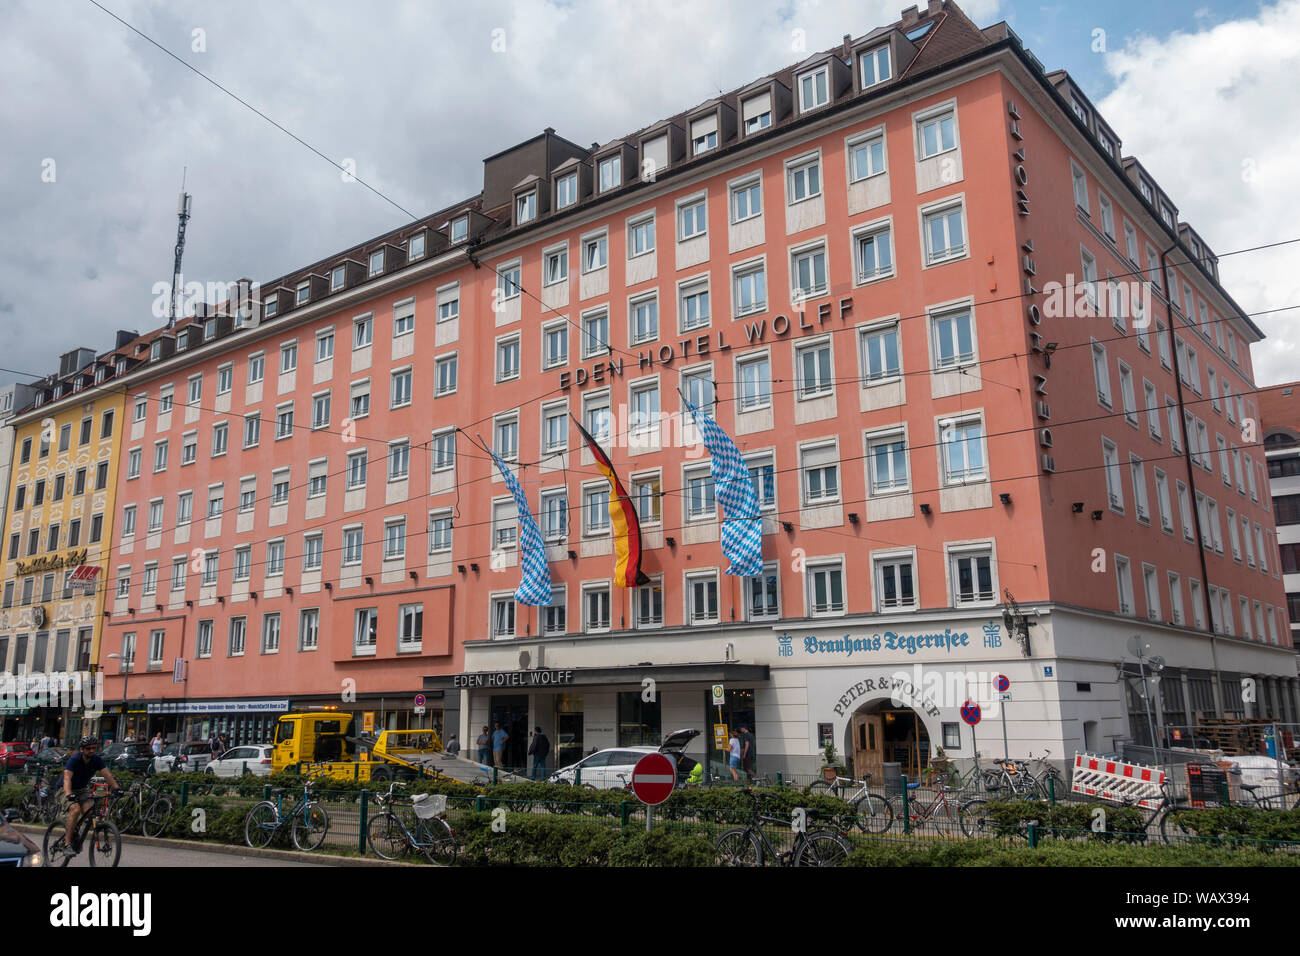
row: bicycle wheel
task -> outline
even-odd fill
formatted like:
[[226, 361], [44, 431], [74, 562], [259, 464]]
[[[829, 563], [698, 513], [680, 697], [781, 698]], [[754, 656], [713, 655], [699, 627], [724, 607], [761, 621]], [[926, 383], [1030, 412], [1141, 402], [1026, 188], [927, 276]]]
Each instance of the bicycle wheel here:
[[90, 836], [89, 853], [89, 862], [91, 867], [116, 867], [120, 859], [121, 851], [121, 834], [115, 824], [106, 820], [100, 820], [96, 824]]
[[110, 818], [122, 833], [128, 833], [135, 829], [140, 823], [140, 807], [138, 802], [132, 795], [116, 801], [111, 810]]
[[65, 837], [66, 825], [61, 821], [55, 821], [49, 825], [44, 835], [42, 843], [42, 853], [46, 866], [67, 867], [72, 858], [64, 854]]
[[894, 806], [888, 798], [871, 794], [866, 794], [853, 804], [852, 814], [854, 818], [852, 822], [866, 834], [883, 834], [892, 828], [894, 816]]
[[280, 825], [276, 805], [268, 801], [256, 804], [248, 812], [245, 822], [245, 843], [252, 849], [264, 848], [272, 842]]
[[140, 822], [142, 835], [153, 837], [161, 835], [164, 830], [169, 816], [172, 810], [171, 799], [159, 797], [152, 802], [142, 816]]
[[311, 851], [317, 849], [324, 841], [328, 832], [329, 820], [326, 811], [318, 803], [309, 803], [294, 818], [291, 831], [294, 844], [302, 851]]
[[758, 838], [747, 828], [735, 828], [722, 833], [715, 842], [715, 848], [719, 864], [725, 866], [762, 866], [762, 849]]
[[954, 837], [962, 834], [961, 817], [957, 809], [950, 802], [944, 801], [934, 806], [924, 825], [935, 835], [943, 837]]
[[988, 801], [983, 798], [974, 798], [961, 805], [958, 813], [963, 834], [968, 837], [997, 835], [996, 828], [987, 814]]
[[430, 862], [445, 865], [454, 864], [458, 851], [458, 845], [452, 828], [448, 822], [437, 817], [426, 820], [421, 820], [419, 838], [422, 851]]
[[840, 866], [852, 849], [852, 845], [842, 835], [830, 830], [821, 829], [808, 832], [795, 852], [792, 865], [796, 867], [813, 866]]
[[807, 789], [809, 793], [830, 793], [835, 794], [837, 788], [830, 783], [822, 779], [811, 782]]
[[380, 857], [387, 860], [396, 860], [407, 850], [408, 844], [401, 825], [396, 816], [389, 812], [370, 818], [367, 835], [370, 848]]
[[1189, 817], [1178, 810], [1167, 808], [1160, 818], [1159, 829], [1162, 841], [1166, 844], [1173, 845], [1186, 845], [1190, 843], [1203, 843], [1207, 841], [1198, 840], [1198, 833], [1193, 824], [1189, 822]]

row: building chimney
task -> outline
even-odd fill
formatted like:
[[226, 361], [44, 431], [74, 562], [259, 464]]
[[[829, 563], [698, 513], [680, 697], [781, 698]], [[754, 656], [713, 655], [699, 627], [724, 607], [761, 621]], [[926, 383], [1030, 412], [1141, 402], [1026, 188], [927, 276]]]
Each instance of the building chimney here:
[[935, 17], [943, 11], [943, 0], [928, 0], [928, 14]]
[[851, 42], [851, 34], [843, 34], [842, 51], [842, 57], [847, 60], [850, 56]]
[[919, 20], [919, 11], [917, 6], [914, 5], [901, 11], [901, 22], [904, 27], [909, 26], [915, 23]]

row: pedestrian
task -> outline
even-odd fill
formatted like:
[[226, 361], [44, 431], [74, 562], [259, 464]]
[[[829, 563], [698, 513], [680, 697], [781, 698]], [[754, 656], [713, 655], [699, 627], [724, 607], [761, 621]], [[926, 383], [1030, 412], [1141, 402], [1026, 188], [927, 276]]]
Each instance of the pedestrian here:
[[222, 754], [231, 749], [230, 736], [225, 732], [218, 733], [218, 738], [220, 745], [220, 750]]
[[494, 766], [498, 768], [505, 768], [505, 745], [510, 735], [501, 726], [500, 722], [494, 722], [495, 729], [492, 735], [492, 743]]
[[739, 770], [741, 766], [741, 747], [739, 738], [733, 733], [730, 737], [728, 742], [729, 756], [729, 768], [733, 781], [739, 782]]
[[221, 755], [221, 745], [215, 731], [210, 733], [208, 741], [211, 756], [211, 760], [217, 760]]
[[530, 742], [528, 752], [533, 758], [531, 779], [544, 781], [546, 777], [546, 766], [550, 748], [549, 738], [543, 733], [541, 726], [537, 726]]
[[162, 753], [164, 745], [161, 732], [157, 732], [152, 739], [150, 744], [152, 753], [155, 758], [159, 757]]
[[741, 751], [742, 768], [751, 781], [755, 775], [756, 760], [755, 741], [754, 735], [747, 726], [742, 726], [740, 729]]
[[478, 753], [478, 762], [485, 765], [489, 764], [491, 755], [491, 738], [489, 734], [489, 729], [487, 725], [483, 725], [482, 729], [476, 740], [476, 745]]
[[444, 749], [447, 754], [454, 757], [458, 757], [461, 747], [457, 736], [454, 732], [447, 742]]
[[48, 734], [42, 736], [40, 741], [42, 750], [50, 747], [52, 742], [52, 741]]

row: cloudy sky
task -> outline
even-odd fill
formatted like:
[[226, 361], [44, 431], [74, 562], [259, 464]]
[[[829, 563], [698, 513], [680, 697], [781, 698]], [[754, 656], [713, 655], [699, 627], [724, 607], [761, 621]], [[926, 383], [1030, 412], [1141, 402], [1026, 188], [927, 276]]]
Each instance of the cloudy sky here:
[[[151, 329], [155, 284], [170, 280], [177, 194], [185, 167], [194, 204], [185, 253], [186, 280], [269, 279], [406, 222], [403, 208], [421, 216], [479, 191], [482, 158], [551, 127], [577, 143], [605, 142], [802, 58], [791, 46], [800, 29], [811, 52], [896, 19], [905, 0], [787, 0], [771, 3], [682, 0], [358, 4], [324, 0], [233, 0], [221, 3], [98, 0], [107, 8], [334, 160], [355, 162], [356, 173], [394, 203], [342, 178], [338, 170], [85, 0], [9, 0], [0, 17], [0, 261], [0, 384], [52, 371], [59, 353], [73, 347], [108, 348], [114, 329]], [[1080, 17], [1077, 5], [968, 0], [962, 6], [982, 26], [1006, 18], [1049, 70], [1062, 66], [1078, 77], [1132, 154], [1140, 157], [1193, 225], [1220, 252], [1299, 236], [1300, 180], [1294, 173], [1300, 131], [1282, 121], [1293, 110], [1300, 72], [1300, 1], [1183, 3], [1098, 0]], [[1300, 246], [1224, 258], [1220, 271], [1230, 293], [1250, 312], [1300, 304]], [[1257, 318], [1270, 339], [1254, 348], [1260, 384], [1296, 379], [1299, 309]]]

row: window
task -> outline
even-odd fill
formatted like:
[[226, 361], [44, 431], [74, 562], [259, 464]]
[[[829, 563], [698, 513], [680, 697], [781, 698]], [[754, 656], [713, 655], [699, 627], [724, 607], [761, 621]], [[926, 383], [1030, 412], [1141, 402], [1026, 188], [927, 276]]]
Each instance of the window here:
[[679, 241], [684, 241], [707, 233], [707, 220], [706, 203], [704, 197], [682, 203], [678, 207], [677, 211], [678, 221], [678, 233]]
[[355, 611], [354, 640], [354, 654], [375, 654], [377, 643], [377, 608], [366, 608]]
[[692, 155], [696, 155], [714, 148], [718, 145], [718, 121], [717, 114], [715, 113], [692, 121], [690, 127], [692, 142]]
[[1086, 213], [1090, 213], [1090, 208], [1085, 173], [1071, 161], [1071, 170], [1075, 204]]
[[526, 223], [536, 218], [537, 210], [537, 192], [533, 190], [515, 198], [516, 224]]
[[577, 173], [572, 173], [559, 178], [556, 183], [557, 201], [557, 209], [562, 209], [577, 202]]
[[211, 457], [218, 457], [226, 454], [228, 447], [228, 426], [225, 422], [213, 426], [212, 437], [212, 450]]
[[604, 192], [615, 188], [622, 184], [621, 165], [621, 155], [616, 154], [599, 161], [598, 165], [599, 183], [599, 191]]
[[1114, 442], [1103, 438], [1103, 458], [1110, 508], [1123, 515], [1124, 510], [1123, 491], [1118, 449]]
[[330, 423], [331, 411], [331, 392], [326, 392], [321, 394], [314, 395], [312, 399], [312, 429], [326, 428]]
[[832, 562], [824, 561], [807, 563], [806, 570], [808, 608], [811, 616], [823, 616], [843, 614], [845, 610], [842, 561], [837, 559]]
[[829, 100], [829, 66], [824, 66], [817, 70], [800, 76], [798, 81], [800, 104], [800, 111], [805, 112], [827, 104]]
[[818, 246], [794, 252], [791, 261], [792, 265], [791, 272], [793, 281], [792, 301], [796, 303], [827, 293], [827, 280], [825, 246]]
[[752, 178], [733, 185], [730, 190], [732, 223], [736, 223], [762, 215], [761, 187], [761, 180], [757, 178]]
[[979, 419], [944, 419], [939, 421], [943, 478], [944, 485], [984, 481], [988, 478], [984, 445], [983, 421]]
[[84, 445], [90, 442], [92, 431], [93, 419], [88, 417], [81, 421], [79, 437], [79, 445]]
[[358, 527], [344, 529], [343, 536], [344, 545], [342, 561], [342, 565], [356, 565], [362, 563], [363, 545], [363, 529]]
[[512, 461], [518, 458], [518, 421], [516, 417], [496, 421], [494, 431], [495, 442], [494, 447], [497, 455], [506, 461]]
[[1092, 345], [1092, 352], [1094, 376], [1098, 399], [1099, 403], [1108, 409], [1112, 407], [1112, 401], [1106, 352], [1105, 346], [1093, 340]]
[[167, 468], [169, 443], [166, 439], [155, 443], [155, 458], [153, 468], [154, 473], [163, 471]]
[[437, 319], [439, 323], [456, 319], [459, 315], [459, 283], [453, 283], [437, 290]]
[[[148, 518], [148, 530], [151, 532], [157, 532], [161, 530], [163, 522], [164, 506], [164, 502], [161, 498], [150, 502]], [[57, 528], [56, 524], [52, 529]]]
[[1102, 226], [1103, 233], [1110, 239], [1114, 241], [1116, 237], [1112, 202], [1107, 195], [1098, 191], [1099, 203]]
[[544, 541], [563, 541], [567, 535], [567, 516], [568, 510], [567, 493], [565, 489], [543, 491], [540, 498], [541, 528]]
[[719, 622], [718, 603], [718, 581], [716, 572], [705, 572], [707, 573], [688, 574], [686, 578], [688, 609], [689, 614], [688, 623], [692, 625], [712, 624]]
[[388, 451], [388, 481], [407, 479], [409, 472], [409, 456], [410, 448], [408, 440], [389, 444]]
[[304, 536], [303, 572], [321, 570], [323, 559], [323, 534], [318, 533]]
[[211, 657], [214, 625], [213, 620], [202, 620], [198, 622], [196, 636], [196, 657], [202, 659]]
[[966, 252], [962, 202], [923, 212], [923, 228], [925, 243], [926, 263], [932, 264], [964, 256]]
[[373, 318], [370, 314], [354, 319], [354, 350], [370, 346], [373, 338]]
[[398, 651], [420, 651], [422, 644], [423, 604], [406, 604], [399, 607]]
[[657, 578], [645, 585], [637, 588], [634, 601], [634, 625], [638, 628], [649, 628], [663, 626], [663, 587], [662, 578]]
[[253, 447], [258, 445], [260, 441], [260, 428], [261, 420], [257, 413], [247, 416], [244, 420], [244, 428], [243, 447], [248, 448]]
[[1144, 564], [1142, 569], [1143, 579], [1144, 597], [1147, 609], [1147, 616], [1149, 620], [1160, 621], [1162, 617], [1157, 569], [1149, 564]]
[[787, 180], [788, 202], [792, 204], [821, 195], [820, 158], [815, 156], [808, 159], [799, 160], [787, 166]]
[[610, 592], [609, 587], [584, 587], [583, 592], [584, 614], [584, 631], [589, 632], [606, 631], [610, 629]]
[[369, 263], [368, 276], [373, 277], [382, 273], [384, 269], [384, 250], [380, 249], [370, 253], [368, 263]]
[[450, 241], [455, 243], [464, 241], [468, 235], [468, 216], [461, 216], [450, 221]]
[[735, 313], [737, 317], [763, 311], [767, 309], [766, 295], [765, 266], [761, 262], [735, 267], [733, 271], [733, 294]]
[[682, 372], [680, 380], [680, 386], [684, 392], [688, 401], [697, 409], [711, 416], [715, 414], [714, 406], [715, 392], [711, 369], [706, 367]]
[[861, 74], [861, 85], [864, 89], [884, 81], [891, 77], [890, 46], [888, 44], [861, 54], [859, 59]]
[[278, 653], [280, 642], [281, 618], [279, 613], [268, 613], [263, 615], [261, 652], [265, 654]]
[[455, 457], [455, 430], [445, 430], [433, 434], [433, 472], [454, 469]]
[[1133, 487], [1136, 510], [1136, 517], [1141, 521], [1149, 521], [1149, 508], [1144, 464], [1142, 460], [1130, 454], [1130, 470]]
[[[458, 376], [458, 355], [454, 353], [435, 359], [435, 396], [443, 396], [453, 393], [457, 390]], [[368, 411], [368, 391], [365, 396]]]
[[264, 377], [265, 357], [263, 353], [257, 353], [249, 357], [247, 383], [251, 385], [262, 381]]
[[779, 617], [778, 565], [773, 561], [763, 565], [763, 574], [743, 579], [746, 621], [774, 620]]
[[917, 605], [915, 578], [915, 559], [911, 554], [882, 556], [874, 559], [875, 572], [876, 610], [881, 613], [903, 609], [914, 609]]
[[1132, 370], [1121, 360], [1118, 364], [1121, 384], [1121, 395], [1125, 420], [1130, 424], [1135, 426], [1139, 425], [1134, 390]]
[[709, 289], [707, 279], [685, 283], [679, 287], [679, 328], [684, 332], [689, 330], [709, 326], [711, 319], [709, 301]]
[[834, 387], [832, 368], [831, 343], [827, 339], [812, 344], [797, 346], [795, 351], [796, 365], [797, 392], [799, 399], [806, 399], [833, 393]]
[[609, 491], [607, 483], [602, 485], [583, 488], [583, 507], [584, 535], [602, 535], [610, 530], [610, 518], [608, 510], [609, 500]]
[[583, 359], [606, 354], [609, 349], [609, 327], [608, 312], [603, 309], [592, 314], [584, 316], [582, 320], [583, 334]]
[[855, 237], [855, 251], [857, 263], [858, 282], [867, 282], [893, 273], [892, 241], [890, 225], [887, 223], [859, 233]]
[[209, 551], [204, 554], [203, 572], [202, 573], [201, 584], [205, 586], [212, 586], [217, 583], [219, 566], [219, 553], [216, 551]]
[[660, 475], [655, 474], [632, 477], [630, 494], [640, 521], [643, 525], [658, 524], [661, 520], [662, 496]]
[[908, 490], [909, 484], [905, 433], [898, 431], [869, 437], [867, 442], [868, 458], [869, 493], [874, 496]]
[[317, 650], [319, 638], [319, 609], [315, 608], [301, 610], [299, 621], [299, 651]]
[[920, 147], [920, 158], [924, 159], [956, 148], [955, 115], [952, 109], [946, 109], [942, 112], [918, 119], [917, 134]]
[[[136, 525], [136, 505], [130, 505], [123, 508], [122, 537], [128, 537], [135, 535]], [[31, 530], [39, 534], [39, 527]], [[29, 548], [29, 554], [36, 549]]]
[[991, 549], [986, 548], [970, 550], [952, 550], [949, 555], [953, 607], [991, 602], [996, 596], [993, 578]]
[[[630, 331], [630, 342], [634, 345], [657, 339], [659, 334], [657, 294], [652, 294], [631, 301], [629, 307]], [[546, 356], [550, 365], [563, 364], [567, 359], [567, 324], [553, 326], [549, 331], [558, 334], [558, 340], [553, 343], [546, 339], [547, 331], [544, 330], [544, 343], [546, 347]], [[552, 346], [557, 354], [553, 357]]]
[[280, 372], [285, 373], [295, 371], [297, 367], [297, 343], [294, 341], [281, 346], [280, 351], [281, 360], [280, 363]]
[[568, 418], [567, 404], [543, 408], [543, 451], [549, 454], [565, 450], [567, 446], [568, 431], [567, 427]]
[[[128, 454], [128, 462], [127, 475], [128, 479], [139, 478], [141, 471], [141, 462], [142, 454], [141, 449], [131, 449]], [[37, 505], [41, 504], [43, 487], [43, 483], [37, 482], [37, 492], [33, 504]]]
[[415, 308], [414, 301], [394, 306], [394, 325], [393, 334], [394, 338], [412, 333], [415, 327]]
[[499, 267], [497, 287], [499, 294], [499, 298], [504, 301], [518, 297], [521, 293], [521, 265], [517, 262]]
[[350, 387], [350, 417], [354, 419], [368, 417], [370, 405], [370, 380], [366, 379], [361, 381], [352, 383]]
[[715, 492], [713, 477], [708, 467], [695, 466], [684, 471], [686, 519], [690, 521], [711, 519], [716, 515]]
[[390, 560], [401, 559], [405, 557], [406, 528], [405, 519], [388, 520], [385, 524], [384, 547], [384, 560]]
[[276, 440], [292, 437], [294, 426], [294, 412], [293, 403], [289, 402], [276, 407]]
[[567, 281], [568, 277], [568, 246], [549, 251], [544, 254], [543, 275], [543, 285], [552, 285]]
[[242, 546], [236, 548], [234, 554], [234, 562], [233, 581], [248, 581], [251, 573], [251, 546]]
[[658, 381], [633, 384], [629, 390], [630, 404], [628, 422], [628, 430], [638, 432], [650, 432], [658, 426], [660, 417], [660, 397]]
[[192, 516], [192, 492], [187, 491], [179, 494], [177, 498], [177, 503], [176, 522], [177, 526], [183, 526], [189, 524]]
[[800, 451], [803, 492], [803, 504], [810, 505], [839, 499], [839, 467], [838, 450], [834, 443], [825, 443], [817, 445], [801, 447]]
[[364, 449], [357, 452], [350, 453], [347, 457], [347, 486], [348, 490], [364, 487], [366, 483], [367, 473], [367, 453]]
[[1157, 502], [1162, 530], [1172, 533], [1173, 529], [1173, 523], [1167, 476], [1160, 468], [1154, 468]]
[[511, 597], [493, 597], [491, 601], [490, 611], [491, 623], [491, 637], [506, 639], [514, 637], [515, 629], [515, 600]]
[[242, 656], [245, 652], [246, 630], [246, 618], [242, 617], [231, 618], [229, 627], [228, 656]]
[[197, 458], [197, 432], [190, 432], [182, 435], [182, 451], [181, 464], [182, 466], [194, 464]]
[[520, 339], [517, 335], [497, 343], [496, 382], [501, 382], [519, 377], [520, 371]]
[[431, 512], [430, 519], [430, 553], [451, 551], [453, 542], [453, 519], [450, 511]]
[[[114, 413], [114, 409], [108, 409], [103, 412], [101, 420], [101, 431], [100, 436], [101, 440], [111, 437], [113, 433]], [[30, 455], [30, 449], [27, 454]]]
[[390, 408], [396, 408], [410, 406], [412, 398], [412, 371], [409, 367], [391, 373]]
[[771, 376], [770, 359], [766, 353], [743, 357], [737, 361], [737, 370], [739, 381], [739, 410], [743, 412], [771, 406]]
[[600, 235], [585, 239], [583, 245], [583, 272], [586, 273], [607, 267], [607, 237], [604, 233]]
[[744, 125], [744, 132], [747, 137], [771, 126], [772, 122], [771, 95], [769, 91], [742, 102], [742, 117]]
[[1143, 383], [1144, 393], [1144, 400], [1147, 416], [1149, 432], [1152, 438], [1158, 442], [1162, 441], [1162, 427], [1158, 397], [1154, 386], [1148, 381], [1144, 379]]

